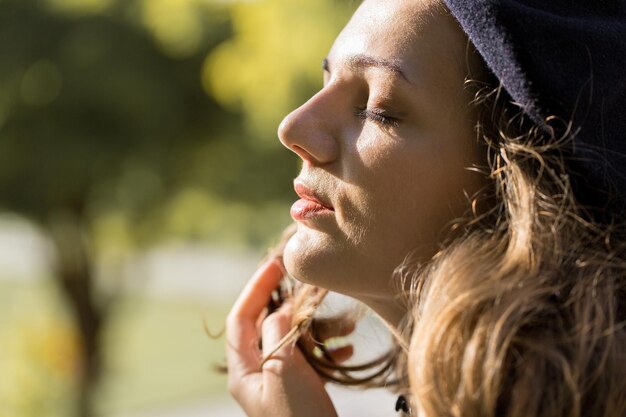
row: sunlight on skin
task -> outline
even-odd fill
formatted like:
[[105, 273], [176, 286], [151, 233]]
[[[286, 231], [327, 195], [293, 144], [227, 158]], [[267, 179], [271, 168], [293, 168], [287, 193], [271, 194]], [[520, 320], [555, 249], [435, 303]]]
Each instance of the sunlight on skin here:
[[299, 280], [357, 298], [373, 309], [390, 324], [397, 324], [405, 313], [398, 299], [403, 299], [400, 284], [393, 276], [393, 271], [409, 254], [420, 261], [427, 261], [436, 253], [451, 224], [469, 209], [467, 197], [486, 185], [484, 176], [468, 171], [468, 167], [483, 165], [483, 151], [476, 143], [472, 115], [467, 106], [472, 97], [462, 95], [467, 68], [464, 63], [466, 39], [456, 22], [433, 1], [424, 1], [418, 9], [412, 0], [369, 0], [364, 2], [334, 43], [324, 64], [325, 86], [307, 102], [286, 117], [279, 128], [280, 142], [301, 158], [303, 167], [295, 182], [329, 209], [317, 215], [293, 217], [298, 221], [298, 229], [285, 248], [284, 259], [287, 270]]

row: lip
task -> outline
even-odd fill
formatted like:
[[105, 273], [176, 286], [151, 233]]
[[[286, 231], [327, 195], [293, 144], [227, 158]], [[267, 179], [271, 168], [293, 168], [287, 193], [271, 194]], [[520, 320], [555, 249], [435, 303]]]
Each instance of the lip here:
[[301, 182], [296, 181], [294, 184], [294, 188], [300, 199], [295, 202], [291, 208], [290, 213], [293, 219], [297, 221], [303, 221], [326, 216], [332, 216], [334, 213], [334, 208], [328, 203], [323, 200], [324, 199]]
[[308, 187], [303, 183], [299, 181], [294, 181], [294, 189], [296, 193], [301, 199], [309, 201], [317, 204], [328, 210], [335, 211], [331, 204], [325, 201], [320, 195], [316, 193]]

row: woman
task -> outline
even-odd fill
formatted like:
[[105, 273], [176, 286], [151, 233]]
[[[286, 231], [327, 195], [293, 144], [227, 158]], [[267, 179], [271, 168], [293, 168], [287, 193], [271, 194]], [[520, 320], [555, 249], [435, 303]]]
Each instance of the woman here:
[[[594, 64], [613, 46], [617, 58], [624, 59], [624, 4], [553, 2], [547, 6], [526, 2], [403, 0], [365, 0], [339, 36], [324, 63], [325, 88], [285, 119], [278, 130], [281, 142], [303, 160], [303, 168], [294, 185], [300, 198], [291, 209], [298, 228], [287, 241], [282, 260], [288, 273], [304, 283], [353, 296], [372, 308], [398, 335], [398, 346], [403, 346], [404, 319], [412, 318], [408, 365], [399, 359], [398, 390], [410, 394], [406, 404], [398, 404], [407, 412], [428, 416], [624, 415], [626, 411], [624, 308], [625, 260], [621, 219], [626, 175], [619, 163], [624, 151], [626, 85], [615, 76], [619, 63]], [[284, 274], [282, 264], [274, 258], [260, 268], [234, 306], [227, 323], [230, 390], [249, 416], [336, 416], [320, 375], [336, 379], [329, 361], [343, 359], [350, 351], [326, 352], [325, 364], [308, 353], [311, 342], [305, 337], [297, 350], [290, 341], [310, 329], [310, 313], [324, 293], [308, 288], [265, 318], [265, 307]], [[572, 33], [604, 49], [589, 52], [586, 68], [576, 48], [561, 41]], [[593, 80], [601, 98], [584, 82], [590, 69], [606, 67], [606, 79]], [[334, 335], [332, 329], [321, 329], [316, 340]], [[567, 70], [554, 75], [555, 62]], [[606, 36], [593, 32], [598, 23]], [[571, 44], [588, 45], [572, 36]]]

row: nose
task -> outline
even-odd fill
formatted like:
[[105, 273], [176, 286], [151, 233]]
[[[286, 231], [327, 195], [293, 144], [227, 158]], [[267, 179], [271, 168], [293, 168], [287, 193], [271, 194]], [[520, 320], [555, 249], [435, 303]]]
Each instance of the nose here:
[[334, 108], [333, 97], [323, 89], [301, 106], [284, 118], [278, 129], [278, 136], [283, 145], [300, 156], [303, 161], [317, 166], [331, 163], [339, 157], [339, 145], [337, 141], [339, 114]]

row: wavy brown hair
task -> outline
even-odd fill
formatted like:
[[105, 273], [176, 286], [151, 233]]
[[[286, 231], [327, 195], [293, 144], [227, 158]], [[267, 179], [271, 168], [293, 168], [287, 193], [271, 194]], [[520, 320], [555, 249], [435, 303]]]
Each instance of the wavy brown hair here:
[[467, 218], [455, 222], [453, 235], [429, 263], [408, 260], [395, 271], [397, 282], [411, 284], [409, 324], [404, 337], [396, 333], [396, 347], [376, 361], [352, 368], [335, 364], [320, 344], [315, 348], [315, 310], [326, 294], [323, 290], [295, 282], [272, 301], [271, 310], [286, 297], [294, 297], [294, 330], [283, 343], [299, 340], [299, 345], [314, 368], [325, 378], [344, 385], [383, 386], [395, 385], [399, 391], [410, 392], [413, 414], [428, 417], [557, 417], [623, 417], [626, 413], [626, 241], [620, 213], [606, 212], [607, 202], [590, 203], [583, 190], [576, 187], [572, 147], [576, 132], [562, 120], [550, 118], [538, 126], [526, 118], [491, 76], [478, 72], [467, 85], [474, 98], [479, 142], [484, 145], [488, 162], [484, 170], [492, 184], [470, 199]]
[[404, 279], [410, 279], [413, 285], [412, 333], [408, 356], [408, 367], [413, 407], [419, 416], [456, 417], [524, 416], [615, 417], [626, 415], [626, 290], [626, 246], [622, 227], [605, 211], [599, 212], [606, 204], [583, 207], [574, 192], [571, 168], [573, 131], [569, 125], [555, 118], [547, 119], [541, 128], [532, 124], [512, 105], [502, 90], [486, 83], [477, 95], [479, 136], [488, 147], [495, 204], [486, 212], [468, 223], [464, 236], [453, 241], [428, 264], [412, 269], [406, 267]]

